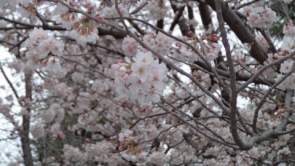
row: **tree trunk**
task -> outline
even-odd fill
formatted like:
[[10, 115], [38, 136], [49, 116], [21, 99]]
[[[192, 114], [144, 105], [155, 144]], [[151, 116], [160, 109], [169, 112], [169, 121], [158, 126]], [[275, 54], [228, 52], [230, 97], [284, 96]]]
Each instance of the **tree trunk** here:
[[[30, 111], [31, 113], [30, 106], [28, 105], [26, 105], [27, 109], [27, 113], [22, 116], [23, 121], [22, 125], [22, 129], [20, 133], [21, 140], [21, 144], [23, 153], [24, 162], [25, 166], [33, 166], [33, 162], [31, 150], [30, 143], [29, 135], [30, 127]], [[32, 75], [30, 72], [29, 74], [25, 74], [25, 83], [26, 99], [32, 99], [32, 85], [31, 81]]]

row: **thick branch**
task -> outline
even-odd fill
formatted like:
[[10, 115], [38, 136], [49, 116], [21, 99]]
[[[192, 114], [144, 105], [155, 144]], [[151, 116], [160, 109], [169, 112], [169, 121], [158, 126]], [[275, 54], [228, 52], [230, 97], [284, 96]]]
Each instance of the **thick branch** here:
[[176, 25], [179, 21], [180, 17], [181, 17], [184, 10], [184, 7], [180, 8], [177, 12], [177, 15], [175, 16], [173, 21], [170, 26], [169, 30], [172, 32], [174, 29]]
[[208, 31], [210, 24], [212, 24], [211, 13], [210, 9], [207, 4], [201, 3], [200, 2], [199, 7], [200, 14], [202, 21], [203, 25], [206, 31], [207, 29]]
[[[180, 29], [183, 36], [188, 36], [189, 29], [188, 25], [183, 17], [181, 13], [183, 13], [184, 7], [181, 7], [179, 8], [171, 2], [171, 6], [175, 14], [177, 13], [177, 15], [175, 17], [174, 22], [178, 24]], [[171, 27], [173, 24], [172, 22], [172, 24]]]
[[[194, 12], [192, 7], [191, 6], [187, 6], [189, 20], [193, 20], [194, 18]], [[192, 25], [188, 26], [190, 27], [190, 31], [191, 31], [195, 33], [195, 27]]]
[[[31, 150], [30, 143], [29, 135], [30, 127], [30, 115], [31, 109], [29, 105], [27, 105], [27, 113], [22, 116], [22, 121], [23, 119], [22, 125], [22, 129], [20, 133], [21, 140], [21, 144], [23, 153], [24, 162], [25, 166], [33, 166], [33, 162]], [[31, 81], [32, 75], [30, 72], [29, 74], [25, 74], [25, 84], [26, 98], [28, 99], [32, 99], [32, 83]]]
[[[230, 129], [234, 140], [240, 148], [244, 148], [244, 143], [241, 139], [238, 133], [237, 119], [236, 114], [238, 113], [237, 104], [237, 99], [238, 93], [236, 89], [236, 80], [234, 66], [233, 62], [231, 57], [230, 46], [228, 42], [227, 36], [224, 25], [223, 14], [221, 6], [221, 1], [219, 0], [215, 0], [215, 2], [217, 17], [222, 38], [222, 42], [225, 48], [226, 56], [229, 68], [230, 76], [230, 87], [231, 91], [229, 92], [230, 94], [230, 116], [229, 114], [231, 126]], [[249, 132], [248, 128], [244, 125], [243, 119], [239, 118], [240, 122], [247, 132]]]
[[[233, 32], [235, 33], [242, 43], [249, 43], [251, 44], [251, 48], [250, 52], [251, 56], [255, 59], [260, 63], [263, 64], [263, 63], [267, 58], [267, 53], [265, 49], [258, 43], [256, 43], [253, 37], [253, 35], [245, 25], [235, 12], [235, 11], [228, 7], [224, 1], [220, 0], [222, 11], [222, 15], [224, 16], [224, 20]], [[213, 10], [216, 10], [214, 0], [207, 0], [206, 2], [210, 5]]]

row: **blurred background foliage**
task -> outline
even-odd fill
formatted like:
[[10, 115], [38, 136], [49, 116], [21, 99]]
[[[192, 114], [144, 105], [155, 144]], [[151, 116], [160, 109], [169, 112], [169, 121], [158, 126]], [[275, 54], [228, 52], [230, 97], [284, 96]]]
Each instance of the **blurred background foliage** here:
[[274, 39], [279, 41], [282, 40], [283, 36], [283, 27], [286, 22], [290, 19], [294, 22], [295, 20], [295, 2], [294, 0], [291, 2], [287, 4], [285, 3], [281, 0], [271, 0], [265, 2], [267, 6], [271, 6], [269, 7], [276, 12], [279, 19], [271, 26], [266, 28], [267, 31]]

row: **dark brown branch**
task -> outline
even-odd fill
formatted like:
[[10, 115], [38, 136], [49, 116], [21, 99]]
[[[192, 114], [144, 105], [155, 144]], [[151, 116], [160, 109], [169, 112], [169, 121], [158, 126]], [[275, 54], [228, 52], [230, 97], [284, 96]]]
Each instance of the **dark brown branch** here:
[[276, 53], [277, 51], [274, 44], [271, 39], [269, 35], [263, 30], [265, 29], [259, 28], [258, 27], [258, 31], [261, 33], [268, 43], [270, 47], [270, 51], [273, 53]]
[[159, 29], [163, 29], [164, 27], [164, 20], [162, 19], [157, 21], [157, 25], [156, 25]]
[[[121, 39], [127, 36], [126, 32], [122, 30], [123, 31], [116, 30], [112, 28], [108, 28], [98, 27], [99, 35], [99, 36], [110, 35], [111, 35], [117, 39]], [[3, 31], [18, 29], [22, 30], [23, 29], [34, 29], [34, 27], [39, 28], [43, 28], [45, 30], [53, 30], [62, 31], [66, 31], [66, 29], [59, 26], [45, 26], [37, 25], [35, 26], [25, 26], [7, 27], [0, 27], [0, 30], [5, 30]]]
[[[53, 30], [62, 31], [66, 31], [66, 29], [61, 27], [62, 26], [51, 26], [46, 24], [42, 25], [37, 25], [29, 24], [17, 21], [3, 17], [0, 16], [0, 19], [2, 19], [9, 22], [19, 25], [21, 25], [22, 26], [6, 27], [0, 27], [0, 30], [6, 30], [23, 29], [34, 29], [35, 27], [39, 28], [43, 28], [45, 30]], [[122, 30], [121, 31], [117, 29], [110, 28], [98, 27], [99, 35], [102, 36], [107, 35], [111, 35], [118, 39], [126, 37], [126, 32]]]
[[149, 3], [146, 2], [142, 4], [137, 8], [130, 13], [130, 15], [136, 14], [138, 12]]
[[17, 92], [13, 85], [7, 76], [2, 67], [1, 65], [0, 68], [0, 69], [5, 79], [9, 85], [11, 89], [12, 89], [14, 94], [17, 99], [19, 99], [19, 97]]
[[2, 16], [0, 16], [0, 19], [5, 20], [5, 21], [20, 25], [28, 27], [34, 27], [34, 25], [25, 23], [18, 21], [9, 19]]
[[177, 11], [177, 15], [175, 16], [173, 21], [170, 26], [169, 30], [172, 31], [173, 31], [175, 27], [182, 15], [184, 8], [183, 6], [182, 8], [181, 8]]
[[210, 9], [208, 5], [203, 3], [200, 3], [199, 6], [200, 15], [202, 20], [203, 25], [206, 31], [207, 29], [208, 31], [210, 24], [212, 24], [211, 13]]
[[[194, 18], [194, 12], [192, 7], [187, 5], [188, 13], [189, 20], [193, 20]], [[191, 31], [195, 33], [195, 27], [192, 25], [190, 25], [190, 31]]]
[[[20, 46], [27, 38], [28, 37], [24, 37], [23, 39], [14, 45], [10, 48], [9, 47], [9, 52], [15, 48]], [[19, 58], [18, 56], [17, 58]]]
[[[215, 0], [215, 4], [218, 22], [219, 22], [219, 26], [222, 38], [222, 42], [225, 48], [226, 55], [227, 61], [229, 67], [230, 79], [230, 92], [229, 90], [230, 98], [230, 104], [229, 102], [230, 108], [230, 115], [229, 113], [231, 128], [230, 126], [230, 130], [232, 134], [234, 140], [241, 149], [245, 148], [245, 144], [243, 141], [240, 137], [238, 132], [237, 113], [238, 115], [237, 100], [238, 92], [236, 86], [236, 76], [234, 68], [234, 65], [231, 57], [230, 46], [228, 42], [227, 35], [225, 29], [222, 9], [220, 0]], [[244, 123], [243, 119], [238, 117], [238, 119], [246, 131], [251, 133], [247, 127]]]
[[138, 32], [142, 35], [145, 35], [145, 32], [135, 23], [130, 19], [128, 20], [130, 23], [137, 31]]
[[[30, 115], [31, 109], [29, 105], [26, 105], [27, 109], [27, 113], [22, 116], [22, 130], [20, 131], [21, 143], [23, 154], [24, 162], [25, 166], [33, 166], [33, 162], [30, 144], [29, 134], [30, 128]], [[29, 74], [25, 74], [25, 84], [26, 98], [31, 100], [32, 98], [32, 83], [31, 81], [32, 77], [32, 73], [27, 73]]]
[[[181, 10], [185, 9], [184, 8], [184, 7], [179, 8], [170, 1], [171, 5], [172, 8], [174, 13], [177, 14], [175, 13], [179, 14], [177, 15], [175, 20], [179, 26], [180, 29], [183, 36], [188, 36], [189, 29], [188, 25], [186, 21], [182, 16], [182, 11]], [[179, 13], [180, 12], [181, 12], [181, 14]], [[177, 18], [178, 17], [180, 18]]]
[[[254, 41], [253, 35], [250, 31], [245, 25], [235, 12], [234, 10], [233, 10], [229, 7], [227, 5], [224, 1], [220, 0], [222, 10], [222, 14], [224, 18], [224, 20], [227, 24], [233, 31], [243, 44], [244, 43], [249, 43], [251, 44], [251, 48], [250, 52], [251, 56], [255, 59], [260, 63], [263, 64], [263, 63], [267, 58], [267, 53], [265, 49], [258, 43]], [[213, 10], [216, 10], [214, 0], [207, 0], [206, 2], [210, 5]]]

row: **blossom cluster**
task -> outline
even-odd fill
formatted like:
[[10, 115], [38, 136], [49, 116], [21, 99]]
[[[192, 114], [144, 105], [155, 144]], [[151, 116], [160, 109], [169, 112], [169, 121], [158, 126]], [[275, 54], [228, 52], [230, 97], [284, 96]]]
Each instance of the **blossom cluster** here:
[[27, 62], [30, 67], [34, 68], [38, 68], [47, 67], [47, 71], [58, 70], [61, 68], [59, 60], [59, 57], [63, 54], [64, 46], [63, 42], [57, 40], [53, 37], [48, 35], [46, 31], [45, 31], [41, 28], [34, 28], [34, 29], [29, 35], [29, 39], [27, 44], [29, 49], [29, 50], [26, 54]]
[[250, 25], [253, 27], [257, 28], [261, 28], [265, 26], [266, 25], [272, 25], [273, 23], [276, 19], [276, 13], [271, 9], [267, 7], [256, 7], [248, 6], [243, 8], [243, 13], [247, 15], [247, 20], [248, 20]]
[[[7, 18], [0, 20], [2, 29], [17, 27], [12, 33], [1, 34], [0, 38], [7, 39], [9, 43], [27, 40], [26, 50], [22, 49], [24, 45], [20, 42], [21, 54], [18, 60], [2, 66], [11, 68], [19, 75], [34, 68], [47, 68], [48, 71], [61, 69], [60, 60], [63, 54], [68, 54], [63, 59], [63, 70], [53, 73], [36, 71], [37, 74], [32, 74], [32, 84], [27, 84], [26, 92], [30, 91], [34, 94], [29, 98], [19, 97], [18, 102], [21, 107], [20, 113], [12, 95], [7, 97], [4, 104], [0, 98], [0, 111], [14, 126], [10, 136], [12, 138], [22, 132], [27, 133], [17, 120], [18, 116], [30, 116], [30, 137], [37, 140], [32, 142], [37, 151], [45, 155], [37, 155], [33, 165], [71, 165], [185, 165], [253, 165], [258, 162], [266, 163], [270, 160], [269, 164], [287, 161], [292, 149], [288, 147], [289, 134], [256, 142], [252, 149], [242, 151], [230, 148], [237, 145], [230, 129], [232, 124], [223, 118], [229, 101], [221, 89], [230, 85], [228, 65], [230, 59], [226, 58], [219, 40], [220, 32], [215, 24], [201, 26], [197, 26], [196, 15], [201, 13], [208, 15], [202, 12], [202, 6], [197, 6], [197, 2], [157, 0], [138, 1], [132, 0], [112, 0], [100, 1], [88, 0], [51, 2], [36, 0], [2, 0], [0, 15]], [[266, 98], [257, 116], [256, 111], [258, 100], [264, 97], [271, 87], [263, 83], [261, 87], [258, 82], [250, 85], [251, 91], [242, 89], [238, 93], [238, 99], [245, 97], [247, 101], [242, 107], [239, 101], [237, 107], [241, 115], [240, 124], [252, 124], [256, 115], [257, 130], [263, 132], [253, 136], [240, 125], [237, 132], [242, 141], [246, 142], [268, 130], [272, 131], [279, 125], [288, 107], [282, 104], [278, 106], [280, 96]], [[253, 58], [249, 56], [251, 43], [247, 43], [249, 50], [243, 50], [241, 42], [236, 42], [236, 36], [228, 34], [232, 60], [237, 77], [236, 82], [238, 86], [244, 83], [245, 78], [261, 69], [262, 65], [258, 63], [252, 63]], [[254, 28], [267, 26], [274, 22], [277, 14], [268, 7], [249, 7], [241, 1], [234, 3], [230, 1], [228, 5], [243, 9], [248, 23]], [[290, 58], [279, 65], [270, 67], [272, 78], [262, 80], [270, 85], [274, 82], [284, 80], [277, 88], [284, 89], [295, 89], [295, 73], [290, 73], [294, 65], [294, 59]], [[285, 57], [295, 50], [295, 28], [291, 21], [284, 26], [284, 37], [278, 52], [268, 54], [267, 64]], [[186, 36], [172, 36], [178, 31], [167, 24], [173, 21], [166, 17], [175, 16], [173, 23], [179, 24], [183, 28], [191, 29]], [[255, 42], [268, 49], [273, 45], [255, 30]], [[165, 24], [162, 30], [156, 30], [147, 24], [154, 24], [156, 20], [164, 20]], [[54, 30], [50, 32], [37, 27], [29, 34], [29, 38], [22, 38], [27, 35], [26, 24]], [[123, 27], [119, 13], [127, 17], [132, 16], [132, 20], [126, 18], [127, 27]], [[142, 42], [124, 35], [135, 33]], [[17, 83], [9, 89], [16, 88], [20, 96], [22, 91], [18, 91], [22, 83]], [[16, 15], [7, 7], [16, 5], [18, 10]], [[230, 26], [226, 26], [230, 34], [236, 31]], [[129, 33], [122, 33], [117, 36], [116, 29], [120, 32], [129, 29]], [[107, 34], [99, 38], [98, 29]], [[153, 55], [153, 51], [164, 57], [159, 59]], [[176, 65], [164, 64], [161, 60], [166, 60]], [[293, 128], [291, 124], [286, 126], [286, 131]], [[116, 62], [118, 56], [126, 58]], [[192, 12], [199, 7], [199, 13]], [[167, 103], [162, 108], [159, 103]], [[103, 16], [106, 20], [99, 23]], [[50, 36], [54, 33], [61, 37]], [[27, 23], [19, 26], [18, 22]], [[19, 35], [20, 41], [14, 40]], [[18, 165], [26, 163], [21, 160]], [[163, 32], [168, 28], [171, 32]], [[202, 64], [210, 64], [209, 68]], [[294, 105], [295, 96], [291, 100]], [[55, 149], [50, 145], [58, 145]], [[284, 0], [285, 4], [292, 1]], [[169, 72], [166, 67], [172, 68]], [[18, 17], [20, 12], [23, 17]], [[176, 17], [181, 13], [181, 18]], [[168, 81], [167, 76], [172, 76]]]
[[[293, 25], [292, 21], [289, 21], [284, 27], [284, 32], [283, 30], [284, 36], [282, 41], [281, 50], [281, 51], [277, 53], [274, 54], [269, 52], [267, 61], [270, 63], [283, 57], [284, 57], [295, 50], [294, 35], [294, 31], [295, 27]], [[286, 74], [289, 72], [290, 72], [294, 65], [294, 60], [292, 59], [288, 59], [286, 60], [280, 64], [280, 69], [279, 67], [280, 74], [277, 75], [276, 80], [276, 81], [280, 81], [283, 79], [284, 79], [281, 84], [279, 84], [278, 88], [285, 90], [287, 88], [291, 89], [295, 89], [295, 74], [293, 73], [292, 73], [286, 78], [284, 78], [285, 74]]]
[[85, 46], [87, 42], [94, 43], [98, 40], [99, 36], [98, 35], [98, 30], [96, 26], [96, 22], [92, 20], [87, 19], [85, 18], [86, 19], [81, 19], [74, 23], [73, 26], [71, 33], [70, 31], [70, 36], [76, 40], [77, 42], [83, 46]]
[[[56, 9], [56, 14], [55, 18], [57, 23], [61, 23], [62, 27], [66, 28], [67, 30], [71, 30], [69, 34], [71, 38], [74, 38], [80, 45], [85, 46], [86, 42], [94, 43], [98, 40], [99, 36], [98, 35], [98, 30], [96, 24], [97, 23], [93, 20], [84, 18], [85, 17], [79, 18], [78, 18], [77, 14], [69, 11], [69, 9], [60, 3], [58, 3]], [[80, 4], [87, 9], [89, 9], [89, 12], [95, 9], [95, 5], [89, 2], [85, 2], [85, 3]], [[78, 4], [72, 3], [70, 3], [71, 6], [75, 6]], [[101, 19], [103, 18], [99, 17], [97, 18]], [[98, 16], [100, 15], [95, 15]]]
[[167, 68], [163, 63], [159, 63], [159, 60], [154, 58], [151, 52], [138, 52], [135, 57], [131, 60], [127, 57], [118, 64], [113, 64], [112, 67], [116, 72], [115, 82], [116, 86], [116, 90], [122, 97], [126, 97], [133, 101], [137, 100], [141, 104], [147, 103], [152, 101], [155, 102], [160, 102], [160, 97], [165, 87], [164, 82], [166, 79], [166, 74]]
[[208, 61], [212, 61], [216, 59], [221, 49], [221, 46], [217, 43], [218, 39], [219, 38], [215, 35], [217, 34], [210, 34], [203, 37], [206, 40], [201, 44], [198, 42], [197, 42], [195, 37], [183, 37], [183, 40], [190, 44], [192, 46], [197, 50], [203, 55], [206, 55], [202, 58], [190, 47], [182, 43], [178, 42], [175, 45], [177, 49], [173, 52], [177, 57], [179, 59], [189, 61], [189, 62], [194, 61], [199, 61], [203, 59], [207, 60]]
[[149, 12], [151, 17], [154, 19], [158, 20], [162, 19], [166, 16], [168, 9], [165, 5], [165, 2], [162, 0], [153, 0], [149, 1], [146, 7], [146, 8]]
[[105, 7], [102, 12], [104, 17], [107, 18], [111, 18], [120, 16], [121, 13], [122, 16], [127, 16], [128, 12], [126, 8], [126, 7], [121, 4], [118, 7], [120, 11], [120, 14], [119, 13], [116, 8], [114, 4], [112, 7]]
[[61, 23], [62, 27], [68, 29], [66, 30], [71, 30], [71, 29], [73, 25], [77, 20], [77, 17], [75, 13], [73, 13], [69, 12], [69, 9], [63, 5], [59, 3], [58, 2], [56, 9], [55, 8], [55, 12], [57, 15], [56, 14], [55, 18], [56, 23]]
[[45, 125], [49, 125], [50, 126], [52, 124], [50, 131], [51, 135], [52, 133], [53, 138], [57, 138], [58, 137], [63, 139], [65, 138], [65, 134], [64, 133], [60, 128], [60, 124], [63, 120], [65, 115], [63, 107], [62, 109], [59, 104], [52, 104], [49, 109], [42, 111], [41, 116], [38, 120], [36, 124], [35, 124], [31, 127], [30, 131], [34, 138], [37, 139], [42, 137], [46, 134], [45, 129]]
[[138, 44], [137, 42], [134, 38], [130, 37], [125, 37], [122, 44], [122, 49], [123, 51], [126, 55], [135, 56], [138, 48]]
[[170, 53], [170, 49], [174, 41], [169, 37], [166, 35], [162, 33], [158, 33], [156, 36], [154, 33], [150, 33], [144, 36], [143, 37], [143, 42], [147, 44], [147, 46], [148, 46], [152, 49], [159, 54], [164, 55], [168, 54]]

